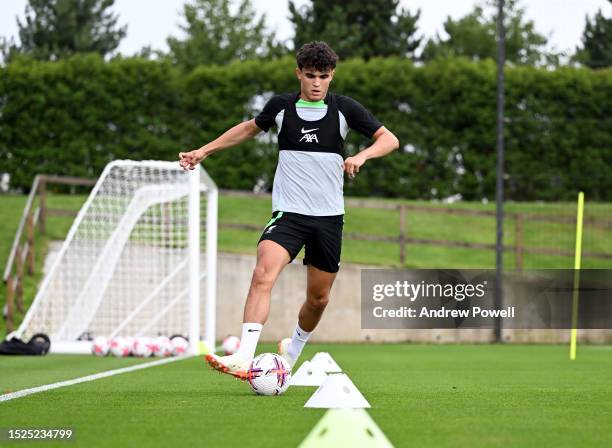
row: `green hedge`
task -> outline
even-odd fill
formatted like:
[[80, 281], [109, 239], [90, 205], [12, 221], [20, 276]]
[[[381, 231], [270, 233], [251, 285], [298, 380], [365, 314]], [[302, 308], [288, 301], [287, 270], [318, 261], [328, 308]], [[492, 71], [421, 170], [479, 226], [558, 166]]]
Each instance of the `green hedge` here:
[[[203, 66], [186, 75], [166, 63], [136, 59], [122, 59], [106, 62], [92, 54], [54, 63], [18, 61], [0, 69], [0, 172], [10, 172], [13, 187], [28, 189], [36, 172], [96, 177], [108, 161], [117, 158], [174, 160], [179, 151], [195, 148], [242, 120], [252, 118], [269, 94], [299, 89], [292, 59], [263, 62], [254, 61], [223, 66]], [[345, 185], [347, 194], [433, 199], [459, 194], [467, 200], [493, 199], [495, 195], [496, 98], [495, 65], [490, 61], [475, 63], [460, 59], [439, 60], [419, 67], [407, 60], [389, 59], [347, 60], [338, 67], [332, 90], [354, 97], [368, 107], [399, 138], [403, 149], [383, 159], [371, 161], [358, 177]], [[554, 71], [524, 67], [507, 68], [506, 184], [508, 197], [517, 200], [550, 200], [573, 199], [580, 188], [593, 200], [612, 200], [612, 70], [592, 71], [585, 69], [565, 68]], [[270, 187], [278, 154], [270, 134], [210, 157], [205, 164], [220, 187], [250, 189], [260, 180]], [[351, 133], [346, 148], [352, 154], [368, 143], [356, 133]]]

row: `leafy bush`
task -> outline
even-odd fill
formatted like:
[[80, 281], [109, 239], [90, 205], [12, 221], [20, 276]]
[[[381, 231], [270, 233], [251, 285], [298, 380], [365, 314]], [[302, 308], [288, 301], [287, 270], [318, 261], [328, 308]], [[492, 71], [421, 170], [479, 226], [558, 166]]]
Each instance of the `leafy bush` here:
[[[98, 175], [108, 161], [119, 158], [176, 160], [178, 152], [201, 146], [238, 122], [253, 117], [271, 94], [300, 89], [293, 72], [295, 62], [290, 58], [266, 62], [252, 61], [221, 66], [201, 66], [186, 75], [167, 63], [133, 58], [106, 61], [95, 55], [83, 55], [59, 62], [35, 62], [19, 58], [0, 70], [0, 172], [10, 172], [12, 186], [27, 190], [37, 172], [91, 177]], [[385, 158], [370, 161], [356, 179], [346, 183], [346, 194], [433, 199], [459, 194], [467, 200], [493, 199], [495, 195], [496, 133], [496, 69], [493, 61], [473, 62], [462, 59], [438, 59], [420, 67], [405, 59], [346, 60], [339, 65], [331, 90], [356, 98], [400, 138], [402, 149]], [[551, 71], [529, 67], [508, 67], [506, 73], [506, 196], [515, 200], [571, 200], [580, 188], [593, 200], [612, 200], [612, 119], [612, 70], [591, 71], [587, 69], [567, 68]], [[205, 165], [220, 187], [250, 189], [259, 183], [271, 188], [277, 157], [274, 134], [270, 133], [206, 159]], [[368, 141], [353, 131], [345, 144], [349, 155], [367, 146]]]

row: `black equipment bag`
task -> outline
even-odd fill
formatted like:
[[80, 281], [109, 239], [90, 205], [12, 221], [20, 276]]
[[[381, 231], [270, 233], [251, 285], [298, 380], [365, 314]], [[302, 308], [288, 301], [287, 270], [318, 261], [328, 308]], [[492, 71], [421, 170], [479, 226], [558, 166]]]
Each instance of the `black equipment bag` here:
[[50, 338], [45, 334], [41, 333], [37, 333], [26, 343], [15, 337], [9, 340], [6, 340], [0, 343], [0, 355], [45, 355], [49, 352], [50, 344]]

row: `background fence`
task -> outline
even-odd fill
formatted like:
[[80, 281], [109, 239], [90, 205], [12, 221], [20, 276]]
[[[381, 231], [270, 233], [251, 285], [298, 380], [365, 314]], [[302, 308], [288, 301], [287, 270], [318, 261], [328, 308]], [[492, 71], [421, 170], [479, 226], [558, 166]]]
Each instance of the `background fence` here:
[[[369, 199], [347, 198], [345, 202], [347, 209], [347, 220], [354, 216], [356, 221], [362, 221], [367, 232], [344, 231], [343, 239], [377, 243], [394, 243], [398, 245], [399, 257], [396, 263], [402, 266], [415, 266], [416, 261], [410, 254], [410, 246], [430, 246], [495, 252], [494, 233], [495, 211], [482, 209], [482, 204], [462, 203], [453, 205], [397, 203]], [[573, 268], [576, 220], [576, 204], [553, 204], [548, 207], [544, 204], [520, 204], [514, 203], [506, 206], [508, 210], [505, 215], [506, 241], [504, 249], [511, 257], [510, 268], [521, 270], [525, 268]], [[588, 267], [612, 268], [612, 204], [591, 204], [584, 218], [585, 242], [583, 246], [583, 259]], [[222, 190], [222, 194], [227, 197], [270, 199], [271, 195], [231, 190]], [[219, 228], [261, 231], [263, 226], [249, 223], [221, 222]], [[428, 267], [444, 268], [444, 261], [440, 260], [437, 265]], [[371, 213], [363, 210], [376, 210], [379, 218]], [[396, 222], [394, 228], [388, 225], [395, 217]]]
[[[495, 214], [493, 204], [459, 202], [446, 204], [417, 201], [347, 198], [342, 260], [346, 262], [415, 268], [493, 268], [495, 257]], [[33, 298], [48, 239], [63, 239], [86, 195], [57, 195], [58, 191], [65, 191], [67, 187], [81, 189], [93, 185], [93, 179], [40, 175], [35, 178], [27, 200], [10, 212], [16, 217], [23, 210], [20, 220], [9, 234], [14, 238], [4, 269], [4, 315], [9, 332]], [[576, 203], [517, 203], [506, 203], [505, 228], [505, 265], [507, 269], [573, 268], [576, 216]], [[222, 189], [220, 197], [219, 250], [229, 252], [252, 253], [271, 211], [271, 194]], [[590, 202], [586, 199], [582, 264], [584, 268], [612, 268], [612, 204]], [[16, 197], [0, 195], [0, 201]], [[48, 218], [54, 219], [48, 233]], [[53, 189], [50, 197], [49, 184]]]

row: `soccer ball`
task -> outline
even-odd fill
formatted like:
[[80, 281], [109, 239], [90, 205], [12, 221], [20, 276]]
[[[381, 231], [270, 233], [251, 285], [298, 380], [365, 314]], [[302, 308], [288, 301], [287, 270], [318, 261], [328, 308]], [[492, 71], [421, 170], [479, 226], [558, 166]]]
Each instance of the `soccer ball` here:
[[129, 356], [130, 352], [130, 347], [128, 346], [128, 342], [125, 338], [119, 337], [114, 337], [110, 342], [110, 353], [114, 356], [118, 357], [122, 357]]
[[173, 349], [172, 353], [174, 356], [178, 356], [186, 354], [189, 346], [189, 342], [184, 338], [181, 336], [174, 336], [171, 340], [172, 347]]
[[150, 338], [146, 337], [139, 337], [135, 338], [132, 349], [132, 354], [137, 357], [148, 357], [152, 355], [152, 343]]
[[165, 336], [160, 336], [153, 339], [152, 347], [154, 356], [161, 357], [167, 357], [172, 355], [173, 347], [171, 342], [169, 338]]
[[285, 392], [289, 385], [291, 374], [291, 368], [287, 361], [279, 355], [271, 353], [264, 353], [253, 359], [247, 374], [247, 379], [249, 384], [254, 392], [259, 395], [279, 395]]
[[225, 355], [231, 355], [237, 352], [240, 346], [240, 340], [238, 337], [229, 335], [225, 338], [222, 343], [222, 347]]
[[93, 342], [92, 347], [92, 354], [102, 357], [107, 355], [109, 351], [110, 347], [109, 340], [105, 337], [96, 337]]
[[129, 350], [128, 356], [133, 354], [134, 345], [136, 340], [136, 338], [128, 336], [129, 337], [125, 337], [124, 340]]

